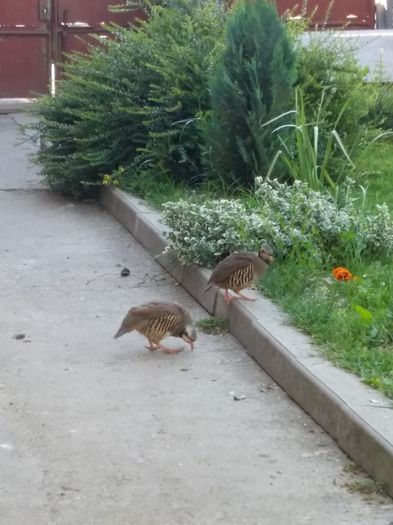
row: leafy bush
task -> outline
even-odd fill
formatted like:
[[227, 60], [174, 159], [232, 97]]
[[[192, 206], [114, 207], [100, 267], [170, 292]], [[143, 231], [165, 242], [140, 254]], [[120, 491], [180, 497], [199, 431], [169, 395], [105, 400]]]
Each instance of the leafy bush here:
[[74, 54], [65, 68], [66, 78], [58, 83], [58, 92], [55, 98], [45, 97], [40, 100], [36, 112], [39, 121], [33, 127], [39, 131], [48, 146], [37, 155], [46, 180], [54, 189], [78, 196], [85, 194], [101, 182], [104, 175], [123, 166], [148, 165], [165, 172], [170, 171], [180, 178], [192, 176], [199, 171], [201, 138], [195, 125], [175, 125], [179, 120], [192, 119], [208, 108], [208, 83], [215, 47], [219, 45], [223, 19], [222, 12], [214, 0], [204, 0], [194, 5], [184, 0], [172, 1], [173, 7], [152, 7], [150, 20], [134, 30], [112, 27], [112, 37], [102, 46], [92, 49], [89, 55]]
[[369, 118], [378, 126], [383, 130], [389, 131], [393, 130], [393, 87], [391, 82], [383, 79], [376, 79], [373, 85], [375, 92], [375, 98], [374, 103], [369, 112]]
[[346, 263], [356, 256], [371, 260], [376, 256], [387, 257], [393, 253], [393, 222], [386, 208], [381, 205], [374, 214], [368, 214], [358, 207], [353, 199], [348, 198], [345, 206], [340, 208], [328, 193], [321, 193], [310, 189], [306, 183], [297, 181], [291, 186], [274, 181], [273, 183], [257, 181], [258, 185], [255, 194], [258, 204], [253, 203], [249, 206], [242, 200], [208, 199], [202, 202], [184, 200], [164, 204], [163, 221], [172, 229], [167, 234], [170, 249], [185, 263], [194, 263], [211, 266], [230, 252], [243, 249], [256, 250], [264, 239], [276, 247], [281, 258], [291, 255], [306, 257], [324, 263]]
[[[349, 38], [341, 38], [334, 35], [330, 30], [319, 32], [311, 32], [297, 38], [298, 62], [298, 84], [303, 90], [307, 120], [311, 122], [318, 119], [322, 128], [332, 129], [336, 126], [337, 130], [344, 141], [351, 148], [359, 143], [359, 139], [366, 133], [366, 129], [369, 122], [369, 109], [373, 105], [375, 93], [366, 82], [368, 69], [360, 66], [356, 57], [356, 42]], [[320, 102], [324, 94], [324, 103], [321, 108]], [[336, 125], [339, 116], [339, 121]]]
[[59, 81], [56, 97], [43, 97], [39, 100], [36, 114], [38, 121], [34, 126], [47, 144], [46, 148], [40, 151], [37, 159], [41, 165], [44, 177], [51, 187], [56, 190], [78, 196], [86, 194], [100, 183], [103, 175], [130, 159], [146, 140], [146, 132], [143, 125], [143, 118], [138, 108], [145, 101], [150, 79], [144, 73], [144, 63], [147, 58], [143, 32], [114, 29], [116, 39], [107, 41], [105, 46], [92, 49], [89, 55], [74, 55], [65, 67], [66, 79]]
[[[177, 0], [177, 4], [183, 5], [183, 9], [178, 8], [169, 20], [171, 25], [167, 30], [151, 23], [148, 28], [151, 42], [151, 57], [146, 66], [150, 75], [158, 77], [150, 83], [148, 101], [144, 108], [144, 121], [148, 134], [147, 144], [139, 150], [138, 164], [142, 170], [147, 168], [157, 175], [169, 174], [174, 180], [195, 182], [201, 178], [201, 156], [203, 141], [198, 123], [210, 106], [210, 99], [208, 85], [223, 39], [225, 13], [214, 0], [200, 2], [200, 7], [190, 7], [190, 2]], [[162, 10], [161, 17], [165, 16], [167, 10]]]
[[280, 114], [291, 104], [295, 74], [295, 56], [284, 27], [271, 4], [264, 0], [256, 2], [237, 2], [228, 23], [226, 45], [221, 62], [214, 76], [211, 87], [211, 97], [212, 103], [211, 122], [206, 131], [209, 153], [208, 157], [215, 176], [229, 182], [238, 181], [251, 186], [255, 176], [265, 176], [274, 154], [272, 128], [268, 121]]

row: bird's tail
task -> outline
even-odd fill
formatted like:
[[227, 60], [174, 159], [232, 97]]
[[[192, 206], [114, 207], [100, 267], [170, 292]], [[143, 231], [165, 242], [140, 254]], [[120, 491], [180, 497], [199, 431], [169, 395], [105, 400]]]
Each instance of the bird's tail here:
[[114, 338], [118, 338], [125, 334], [128, 331], [126, 327], [122, 325], [121, 325], [119, 329], [115, 335], [114, 334]]

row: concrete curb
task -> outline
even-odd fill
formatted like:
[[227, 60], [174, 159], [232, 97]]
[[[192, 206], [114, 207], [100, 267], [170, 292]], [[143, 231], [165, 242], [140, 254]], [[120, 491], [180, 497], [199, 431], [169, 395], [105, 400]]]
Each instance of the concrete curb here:
[[211, 271], [194, 265], [184, 266], [170, 254], [162, 254], [166, 246], [159, 214], [151, 209], [139, 199], [111, 187], [102, 187], [101, 198], [103, 205], [157, 260], [210, 314], [228, 318], [230, 331], [273, 379], [285, 390], [288, 395], [337, 441], [340, 447], [373, 477], [384, 485], [389, 494], [393, 497], [393, 412], [391, 403], [383, 395], [361, 383], [357, 377], [333, 366], [319, 355], [307, 336], [290, 326], [286, 317], [272, 302], [262, 297], [252, 304], [235, 303], [229, 307], [224, 301], [222, 294], [215, 289], [202, 293]]

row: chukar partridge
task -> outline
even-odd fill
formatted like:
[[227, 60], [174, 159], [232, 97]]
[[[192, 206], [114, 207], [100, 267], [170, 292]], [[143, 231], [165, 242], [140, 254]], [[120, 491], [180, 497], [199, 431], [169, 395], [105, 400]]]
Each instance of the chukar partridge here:
[[[273, 260], [273, 251], [269, 245], [263, 245], [258, 253], [248, 252], [239, 252], [230, 255], [216, 265], [209, 279], [205, 292], [214, 285], [225, 290], [224, 298], [226, 302], [230, 303], [238, 299], [242, 299], [251, 301], [255, 301], [256, 299], [245, 296], [240, 291], [247, 287], [255, 281], [266, 271]], [[230, 295], [227, 290], [235, 292], [236, 296]]]
[[152, 302], [141, 305], [131, 308], [123, 320], [121, 325], [114, 338], [120, 337], [126, 333], [136, 330], [147, 338], [149, 344], [146, 346], [151, 350], [161, 349], [164, 353], [178, 353], [181, 349], [171, 349], [161, 344], [161, 340], [168, 336], [178, 337], [181, 338], [190, 345], [191, 351], [196, 338], [196, 332], [191, 318], [188, 312], [183, 308], [175, 303], [157, 302]]

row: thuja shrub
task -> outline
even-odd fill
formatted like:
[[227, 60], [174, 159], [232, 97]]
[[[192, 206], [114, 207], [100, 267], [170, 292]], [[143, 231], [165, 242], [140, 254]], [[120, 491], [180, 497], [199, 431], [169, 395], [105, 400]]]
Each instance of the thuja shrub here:
[[295, 55], [284, 25], [280, 20], [274, 7], [267, 0], [237, 2], [228, 21], [225, 49], [211, 85], [211, 120], [206, 132], [208, 151], [207, 157], [210, 168], [217, 177], [229, 182], [238, 181], [247, 185], [252, 184], [255, 176], [265, 176], [275, 152], [273, 128], [269, 121], [287, 110], [293, 103], [293, 86], [295, 79]]
[[104, 176], [124, 166], [133, 167], [123, 172], [132, 177], [133, 169], [154, 169], [173, 173], [174, 178], [191, 177], [199, 172], [201, 135], [193, 121], [208, 107], [208, 80], [215, 54], [214, 49], [219, 44], [223, 23], [222, 10], [214, 0], [207, 0], [191, 3], [184, 0], [173, 0], [166, 6], [151, 6], [149, 20], [132, 29], [125, 29], [115, 26], [111, 28], [112, 38], [99, 47], [91, 47], [89, 55], [73, 54], [65, 67], [65, 79], [58, 82], [56, 97], [43, 97], [38, 103], [35, 113], [37, 120], [33, 126], [41, 135], [46, 147], [39, 152], [37, 157], [46, 180], [53, 189], [79, 197], [87, 194], [100, 185]]

